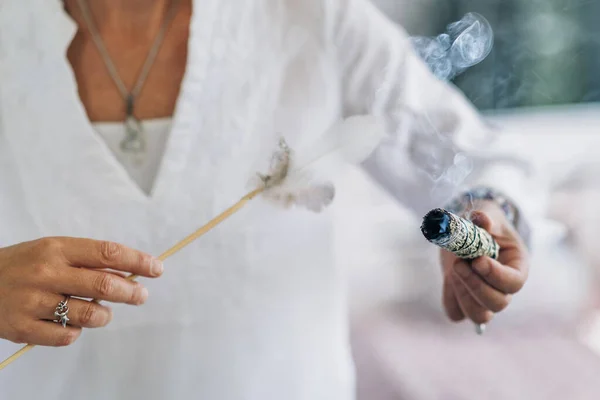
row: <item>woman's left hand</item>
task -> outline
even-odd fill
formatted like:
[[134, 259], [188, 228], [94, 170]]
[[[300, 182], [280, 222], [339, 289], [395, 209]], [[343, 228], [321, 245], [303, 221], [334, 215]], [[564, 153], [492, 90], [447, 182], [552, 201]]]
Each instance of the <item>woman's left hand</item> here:
[[467, 318], [478, 324], [488, 323], [493, 317], [494, 313], [500, 312], [509, 305], [512, 295], [521, 290], [528, 276], [528, 255], [526, 246], [499, 206], [492, 202], [481, 202], [471, 215], [471, 220], [477, 225], [490, 232], [501, 248], [497, 261], [488, 257], [481, 257], [471, 261], [461, 259], [449, 252], [441, 250], [441, 259], [444, 273], [443, 296], [443, 306], [448, 317], [454, 321], [460, 321]]

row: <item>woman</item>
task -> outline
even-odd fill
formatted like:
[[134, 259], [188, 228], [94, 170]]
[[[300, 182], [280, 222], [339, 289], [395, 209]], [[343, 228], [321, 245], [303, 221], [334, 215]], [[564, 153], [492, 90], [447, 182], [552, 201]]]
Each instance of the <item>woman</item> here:
[[[7, 356], [19, 347], [7, 341], [44, 344], [0, 373], [5, 398], [86, 399], [352, 399], [353, 375], [348, 341], [342, 280], [333, 266], [330, 213], [315, 215], [300, 210], [280, 211], [259, 201], [169, 260], [168, 271], [138, 285], [124, 281], [119, 274], [131, 271], [152, 278], [162, 273], [162, 266], [148, 254], [160, 252], [231, 204], [242, 194], [258, 160], [266, 160], [278, 134], [283, 132], [292, 144], [313, 138], [342, 116], [370, 112], [385, 119], [390, 134], [365, 167], [404, 203], [421, 213], [449, 198], [450, 189], [490, 181], [489, 163], [481, 163], [473, 175], [457, 155], [477, 154], [481, 161], [491, 160], [477, 150], [487, 143], [489, 130], [458, 91], [437, 81], [412, 51], [405, 35], [365, 0], [293, 1], [250, 0], [246, 1], [90, 0], [7, 0], [0, 7], [0, 158], [2, 177], [0, 195], [0, 243], [9, 247], [0, 249], [0, 335], [7, 340], [0, 347]], [[444, 254], [444, 305], [451, 320], [489, 321], [523, 285], [527, 275], [525, 246], [517, 230], [522, 225], [502, 210], [515, 211], [513, 204], [492, 196], [475, 203], [481, 225], [490, 230], [506, 251], [498, 262], [482, 258], [470, 266]], [[61, 308], [64, 297], [99, 298], [113, 303], [113, 309], [74, 298]], [[521, 188], [514, 179], [505, 189], [518, 196]], [[431, 170], [431, 155], [440, 169]], [[82, 327], [89, 328], [76, 343]]]

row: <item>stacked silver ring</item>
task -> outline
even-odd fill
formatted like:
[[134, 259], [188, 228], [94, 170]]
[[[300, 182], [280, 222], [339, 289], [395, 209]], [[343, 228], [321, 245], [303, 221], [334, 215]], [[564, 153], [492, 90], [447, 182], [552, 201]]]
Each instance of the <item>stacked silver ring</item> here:
[[53, 322], [60, 323], [63, 327], [67, 327], [66, 326], [69, 321], [68, 314], [69, 310], [68, 303], [70, 296], [66, 296], [65, 299], [58, 304], [55, 310], [54, 315], [56, 318]]

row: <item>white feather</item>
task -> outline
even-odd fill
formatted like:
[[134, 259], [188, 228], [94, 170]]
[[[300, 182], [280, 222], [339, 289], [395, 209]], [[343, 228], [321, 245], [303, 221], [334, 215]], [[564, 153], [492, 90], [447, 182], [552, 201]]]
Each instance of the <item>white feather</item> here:
[[331, 204], [335, 195], [335, 187], [329, 182], [314, 181], [304, 184], [284, 184], [280, 186], [274, 187], [266, 191], [262, 196], [277, 205], [287, 208], [294, 206], [305, 208], [314, 212], [319, 212]]
[[350, 117], [335, 124], [323, 133], [318, 139], [311, 143], [296, 150], [293, 162], [297, 168], [306, 168], [315, 167], [314, 163], [323, 163], [331, 161], [358, 164], [365, 160], [375, 149], [384, 137], [384, 130], [381, 124], [374, 116], [368, 115], [358, 115]]
[[287, 207], [296, 206], [304, 208], [314, 212], [319, 212], [331, 204], [335, 196], [335, 186], [327, 180], [336, 169], [345, 163], [360, 163], [372, 153], [383, 137], [383, 130], [376, 119], [371, 116], [354, 116], [335, 124], [312, 143], [296, 150], [290, 149], [284, 141], [280, 142], [280, 148], [273, 155], [270, 169], [268, 175], [259, 175], [261, 182], [265, 187], [263, 197], [281, 206]]

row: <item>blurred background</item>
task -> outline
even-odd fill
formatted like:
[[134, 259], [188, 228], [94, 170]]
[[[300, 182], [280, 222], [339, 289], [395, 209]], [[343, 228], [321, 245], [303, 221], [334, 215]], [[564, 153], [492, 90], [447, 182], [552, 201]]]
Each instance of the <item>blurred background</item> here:
[[493, 124], [501, 128], [500, 143], [533, 161], [544, 193], [543, 219], [535, 223], [533, 263], [528, 283], [507, 310], [496, 316], [483, 336], [477, 336], [469, 323], [451, 324], [445, 319], [441, 306], [441, 276], [436, 251], [420, 237], [418, 217], [403, 209], [357, 170], [348, 171], [340, 187], [337, 207], [340, 268], [348, 268], [354, 354], [358, 373], [358, 400], [425, 399], [453, 400], [458, 399], [597, 399], [600, 388], [600, 252], [595, 242], [600, 235], [600, 156], [600, 0], [373, 0], [378, 7], [412, 36], [434, 37], [447, 31], [447, 26], [473, 11], [487, 18], [494, 32], [494, 47], [486, 59], [451, 80]]
[[448, 24], [460, 20], [466, 13], [475, 12], [484, 16], [493, 27], [495, 39], [493, 52], [483, 62], [457, 78], [455, 82], [479, 109], [488, 110], [538, 106], [593, 103], [600, 100], [600, 76], [596, 73], [600, 68], [600, 27], [598, 20], [600, 13], [600, 2], [595, 0], [424, 0], [418, 2], [403, 0], [373, 0], [383, 11], [412, 35], [434, 36], [445, 31]]

